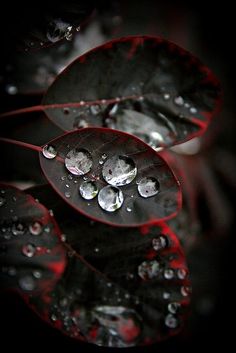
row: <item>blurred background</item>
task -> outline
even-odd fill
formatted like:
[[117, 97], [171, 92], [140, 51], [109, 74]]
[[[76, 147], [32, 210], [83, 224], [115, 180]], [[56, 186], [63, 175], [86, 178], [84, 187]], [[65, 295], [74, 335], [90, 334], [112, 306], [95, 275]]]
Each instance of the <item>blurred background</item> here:
[[[206, 348], [228, 348], [234, 343], [234, 306], [235, 240], [234, 242], [236, 171], [235, 154], [236, 144], [235, 140], [236, 122], [235, 116], [234, 47], [234, 16], [233, 5], [227, 3], [200, 1], [189, 3], [183, 1], [157, 0], [75, 1], [60, 2], [48, 1], [37, 1], [30, 5], [24, 0], [17, 4], [9, 0], [1, 14], [1, 39], [2, 43], [0, 77], [1, 112], [41, 103], [42, 96], [56, 76], [75, 58], [90, 49], [110, 39], [127, 35], [140, 34], [158, 35], [172, 41], [190, 51], [211, 68], [221, 81], [224, 94], [224, 100], [221, 113], [216, 116], [205, 136], [199, 140], [195, 149], [190, 146], [176, 152], [176, 170], [183, 169], [196, 197], [189, 199], [188, 193], [185, 189], [185, 208], [178, 220], [171, 225], [177, 229], [186, 253], [193, 283], [193, 297], [191, 313], [185, 330], [178, 336], [161, 343], [147, 347], [130, 348], [129, 352], [193, 352]], [[85, 351], [96, 352], [109, 352], [109, 349], [86, 345], [62, 335], [57, 331], [46, 325], [27, 308], [20, 298], [8, 293], [1, 293], [0, 308], [2, 328], [1, 345], [12, 350], [16, 345], [27, 352], [33, 349], [63, 349], [69, 352]], [[1, 146], [3, 153], [1, 167], [1, 180], [11, 182], [24, 188], [45, 181], [37, 168], [37, 157], [30, 151], [21, 151], [11, 146]], [[1, 120], [1, 134], [36, 144], [41, 144], [59, 134], [59, 130], [48, 121], [42, 113]], [[30, 160], [32, 167], [29, 171], [23, 163]], [[53, 21], [59, 17], [63, 19], [60, 23]]]

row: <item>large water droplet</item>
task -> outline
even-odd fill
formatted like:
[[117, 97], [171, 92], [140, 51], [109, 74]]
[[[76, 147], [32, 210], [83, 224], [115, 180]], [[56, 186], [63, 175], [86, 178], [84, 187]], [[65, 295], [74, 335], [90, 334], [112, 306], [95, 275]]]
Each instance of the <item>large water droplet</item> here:
[[168, 311], [173, 314], [176, 314], [180, 308], [181, 304], [180, 306], [180, 303], [174, 302], [170, 303], [168, 305]]
[[161, 235], [157, 238], [154, 238], [152, 241], [152, 245], [154, 250], [157, 251], [158, 251], [166, 247], [167, 247], [167, 240], [165, 236]]
[[165, 318], [165, 325], [170, 328], [174, 328], [173, 329], [177, 327], [178, 325], [178, 321], [172, 314], [168, 314]]
[[36, 221], [37, 222], [35, 222], [31, 224], [30, 223], [29, 230], [32, 235], [37, 235], [41, 234], [42, 230], [42, 226], [41, 223]]
[[43, 148], [42, 152], [45, 158], [46, 157], [48, 159], [54, 159], [56, 157], [57, 153], [56, 149], [54, 149], [56, 148], [50, 145], [45, 145]]
[[12, 234], [15, 235], [23, 235], [25, 232], [25, 228], [23, 224], [21, 223], [15, 223], [14, 225], [13, 223], [12, 230]]
[[112, 186], [109, 185], [101, 189], [98, 195], [98, 202], [101, 208], [106, 211], [111, 212], [113, 212], [117, 210], [122, 206], [124, 199], [123, 193], [122, 192], [119, 188]]
[[0, 198], [0, 207], [4, 205], [6, 202], [5, 198], [1, 197]]
[[137, 169], [134, 162], [131, 158], [124, 156], [114, 156], [110, 158], [104, 163], [104, 165], [102, 171], [103, 177], [108, 184], [115, 186], [122, 186], [131, 183], [136, 176], [137, 174]]
[[138, 184], [138, 191], [141, 196], [145, 198], [151, 197], [156, 195], [159, 191], [160, 185], [157, 179], [153, 177], [145, 177], [141, 179]]
[[77, 175], [83, 175], [87, 173], [91, 170], [93, 164], [91, 155], [87, 150], [83, 149], [74, 149], [70, 151], [69, 151], [65, 159], [65, 165], [66, 167], [72, 174]]
[[28, 275], [26, 275], [22, 277], [19, 280], [19, 285], [21, 288], [22, 289], [26, 291], [31, 291], [35, 289], [35, 280], [32, 276]]
[[85, 181], [81, 183], [79, 190], [81, 195], [84, 199], [89, 200], [94, 199], [98, 193], [98, 189], [95, 183], [96, 182], [90, 181]]
[[34, 245], [32, 244], [27, 244], [23, 246], [22, 249], [22, 254], [25, 255], [25, 256], [30, 258], [33, 257], [36, 251], [36, 249]]
[[164, 272], [164, 278], [168, 280], [173, 279], [174, 275], [174, 273], [173, 269], [168, 268], [168, 270], [167, 268]]
[[154, 278], [155, 277], [159, 274], [160, 269], [160, 265], [159, 264], [156, 260], [151, 260], [153, 261], [145, 261], [141, 263], [138, 268], [138, 274], [141, 278], [145, 280]]

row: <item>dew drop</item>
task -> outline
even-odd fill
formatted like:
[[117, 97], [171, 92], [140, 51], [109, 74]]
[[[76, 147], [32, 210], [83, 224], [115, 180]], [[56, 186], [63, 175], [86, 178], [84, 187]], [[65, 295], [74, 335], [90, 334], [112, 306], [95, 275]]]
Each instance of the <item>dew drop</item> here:
[[173, 270], [169, 268], [168, 270], [167, 268], [164, 272], [164, 278], [168, 280], [173, 279], [174, 275], [174, 271]]
[[167, 247], [167, 241], [166, 237], [165, 237], [161, 235], [157, 238], [153, 238], [152, 243], [153, 249], [156, 251], [158, 251], [166, 247]]
[[170, 298], [170, 293], [168, 292], [164, 292], [163, 295], [163, 299], [165, 299], [166, 300]]
[[114, 156], [110, 158], [104, 163], [104, 165], [102, 171], [102, 173], [103, 177], [108, 184], [115, 186], [122, 186], [131, 183], [136, 176], [137, 174], [137, 169], [134, 162], [131, 158], [124, 156]]
[[158, 275], [160, 271], [160, 267], [159, 263], [155, 260], [151, 261], [145, 261], [141, 263], [138, 268], [138, 274], [141, 278], [145, 280], [154, 278]]
[[99, 248], [94, 248], [94, 252], [97, 253], [100, 251]]
[[132, 212], [132, 208], [128, 207], [126, 209], [127, 212]]
[[192, 287], [186, 286], [182, 286], [181, 288], [181, 292], [182, 296], [186, 297], [190, 295], [192, 291], [191, 288]]
[[183, 268], [184, 269], [178, 269], [177, 272], [177, 277], [180, 279], [185, 279], [187, 275], [187, 271]]
[[81, 27], [79, 26], [78, 27], [77, 25], [76, 30], [78, 33], [81, 29]]
[[176, 314], [180, 308], [180, 303], [174, 302], [170, 303], [168, 305], [168, 311], [172, 314]]
[[170, 99], [170, 94], [166, 93], [163, 95], [163, 99], [167, 101], [168, 100]]
[[117, 210], [122, 206], [124, 199], [123, 193], [119, 188], [112, 186], [109, 185], [101, 189], [98, 195], [98, 203], [102, 209], [108, 212], [113, 212]]
[[57, 321], [57, 316], [54, 314], [51, 315], [51, 319], [53, 322]]
[[47, 225], [44, 229], [44, 230], [46, 233], [50, 233], [50, 227], [48, 226]]
[[0, 198], [0, 207], [4, 205], [6, 202], [5, 198], [1, 197]]
[[69, 192], [65, 192], [65, 196], [66, 198], [70, 198], [71, 197], [71, 193]]
[[42, 152], [45, 158], [46, 157], [48, 159], [54, 159], [56, 157], [57, 153], [56, 149], [54, 149], [56, 148], [50, 145], [45, 145], [43, 148]]
[[12, 234], [17, 236], [18, 235], [23, 235], [25, 232], [25, 228], [23, 224], [21, 223], [15, 223], [14, 225], [13, 223], [12, 230]]
[[118, 109], [118, 104], [114, 104], [110, 111], [109, 110], [109, 115], [112, 116], [113, 116], [117, 113]]
[[90, 110], [93, 116], [94, 115], [95, 116], [99, 114], [101, 109], [100, 110], [100, 106], [98, 104], [96, 105], [92, 105], [90, 106]]
[[165, 318], [165, 325], [169, 328], [173, 328], [173, 329], [177, 327], [178, 325], [178, 321], [172, 314], [168, 314]]
[[65, 159], [65, 166], [69, 171], [70, 172], [75, 175], [83, 175], [87, 173], [91, 170], [93, 164], [91, 155], [87, 150], [83, 149], [74, 149], [70, 151], [69, 151]]
[[63, 112], [65, 115], [69, 115], [70, 113], [70, 108], [69, 107], [65, 107], [64, 109], [63, 107]]
[[60, 237], [62, 242], [66, 242], [66, 235], [65, 234], [61, 234], [61, 236]]
[[6, 85], [5, 89], [8, 94], [13, 95], [17, 94], [18, 90], [16, 86], [11, 84], [7, 84], [9, 85]]
[[194, 107], [192, 107], [189, 109], [190, 113], [195, 114], [197, 113], [197, 109]]
[[20, 288], [26, 291], [31, 291], [35, 289], [35, 281], [33, 277], [29, 275], [26, 275], [22, 277], [19, 280], [19, 284]]
[[33, 271], [33, 274], [34, 278], [38, 279], [42, 278], [42, 272], [37, 270]]
[[97, 196], [98, 192], [98, 189], [95, 183], [96, 182], [90, 181], [85, 181], [81, 183], [79, 190], [80, 194], [84, 199], [89, 200], [93, 199]]
[[183, 106], [184, 104], [184, 99], [180, 96], [174, 98], [174, 103], [178, 106]]
[[41, 234], [42, 230], [42, 226], [41, 223], [36, 221], [37, 222], [35, 222], [31, 224], [30, 223], [29, 230], [32, 235], [37, 235]]
[[145, 177], [141, 179], [138, 184], [138, 191], [141, 196], [145, 198], [151, 197], [156, 195], [159, 191], [160, 185], [157, 179], [153, 177]]
[[34, 245], [32, 244], [27, 244], [23, 246], [22, 249], [22, 254], [25, 255], [25, 256], [30, 258], [34, 256], [36, 251], [36, 249]]

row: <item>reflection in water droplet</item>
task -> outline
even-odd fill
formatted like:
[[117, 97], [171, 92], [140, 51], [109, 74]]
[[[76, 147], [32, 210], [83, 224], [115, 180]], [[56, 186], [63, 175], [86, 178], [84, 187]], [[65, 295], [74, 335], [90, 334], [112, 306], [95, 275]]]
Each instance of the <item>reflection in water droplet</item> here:
[[113, 212], [117, 210], [122, 206], [124, 199], [123, 193], [122, 192], [119, 188], [112, 186], [109, 185], [101, 189], [98, 195], [98, 202], [101, 208], [106, 211], [111, 212]]
[[45, 158], [46, 157], [48, 159], [54, 159], [56, 157], [57, 153], [56, 149], [53, 146], [49, 145], [45, 145], [42, 150], [42, 152]]
[[141, 263], [138, 268], [138, 274], [141, 278], [145, 280], [154, 278], [155, 277], [159, 274], [160, 270], [160, 266], [158, 262], [155, 260], [151, 260], [153, 261], [145, 261]]
[[178, 269], [177, 272], [177, 277], [180, 279], [185, 279], [187, 276], [187, 269], [186, 271], [183, 267], [182, 269]]
[[178, 321], [172, 314], [168, 314], [165, 318], [165, 325], [170, 328], [174, 328], [173, 329], [177, 327], [178, 325]]
[[104, 165], [102, 171], [102, 173], [103, 177], [108, 184], [115, 186], [122, 186], [131, 183], [136, 176], [137, 174], [137, 169], [134, 162], [131, 158], [124, 156], [114, 156], [110, 158], [104, 163]]
[[19, 284], [20, 288], [26, 291], [31, 291], [35, 289], [35, 281], [33, 277], [29, 275], [26, 275], [22, 277], [19, 280]]
[[37, 222], [35, 222], [31, 224], [30, 223], [29, 230], [32, 235], [37, 235], [41, 234], [42, 230], [42, 226], [41, 223], [40, 223], [36, 221]]
[[95, 183], [96, 182], [90, 181], [85, 181], [81, 183], [79, 190], [81, 195], [84, 199], [89, 200], [94, 199], [98, 193], [98, 189]]
[[70, 151], [69, 151], [65, 159], [65, 165], [66, 167], [72, 174], [77, 175], [83, 175], [87, 173], [91, 170], [93, 164], [91, 155], [87, 150], [83, 149], [74, 149]]
[[138, 184], [138, 191], [141, 196], [145, 198], [151, 197], [156, 195], [159, 191], [160, 185], [157, 179], [153, 177], [143, 177]]
[[6, 200], [2, 197], [0, 197], [0, 207], [3, 206], [6, 202]]
[[178, 106], [183, 106], [184, 104], [184, 99], [180, 96], [174, 98], [174, 103]]
[[173, 314], [176, 314], [178, 310], [179, 310], [181, 305], [179, 304], [181, 303], [173, 302], [171, 303], [169, 303], [168, 306], [168, 311]]
[[162, 235], [161, 234], [158, 238], [154, 238], [152, 241], [152, 245], [154, 250], [157, 251], [158, 251], [166, 247], [167, 247], [167, 241], [166, 237], [165, 237]]
[[166, 269], [164, 272], [164, 278], [170, 280], [168, 279], [173, 279], [174, 275], [174, 271], [171, 269]]
[[23, 224], [21, 223], [15, 223], [15, 225], [14, 223], [12, 227], [11, 231], [12, 229], [12, 234], [15, 235], [23, 235], [25, 232], [25, 228]]
[[22, 249], [22, 254], [25, 255], [25, 256], [30, 258], [33, 257], [36, 251], [36, 249], [34, 245], [32, 244], [27, 244], [23, 246]]

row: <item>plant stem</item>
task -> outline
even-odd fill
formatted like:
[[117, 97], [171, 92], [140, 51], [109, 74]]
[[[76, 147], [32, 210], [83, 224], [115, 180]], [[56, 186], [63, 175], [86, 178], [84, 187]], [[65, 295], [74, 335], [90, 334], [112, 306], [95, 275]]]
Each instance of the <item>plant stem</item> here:
[[16, 140], [12, 139], [11, 139], [0, 137], [0, 142], [3, 142], [12, 144], [27, 148], [35, 151], [40, 152], [42, 151], [42, 147], [31, 144]]

